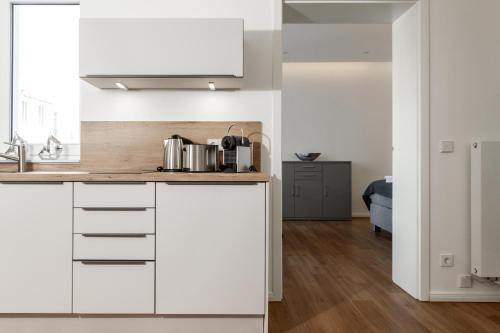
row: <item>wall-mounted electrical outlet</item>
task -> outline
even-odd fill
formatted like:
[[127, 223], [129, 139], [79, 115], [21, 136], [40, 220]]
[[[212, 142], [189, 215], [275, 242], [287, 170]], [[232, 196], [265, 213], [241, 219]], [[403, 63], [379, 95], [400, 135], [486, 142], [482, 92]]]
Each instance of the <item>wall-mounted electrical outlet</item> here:
[[221, 144], [222, 139], [207, 139], [207, 144], [212, 145], [218, 145], [219, 147], [219, 151], [222, 151], [223, 150]]
[[457, 284], [459, 288], [472, 288], [472, 286], [473, 280], [471, 275], [459, 275], [457, 279]]
[[440, 266], [443, 267], [453, 267], [454, 265], [454, 255], [452, 254], [441, 254], [440, 257]]

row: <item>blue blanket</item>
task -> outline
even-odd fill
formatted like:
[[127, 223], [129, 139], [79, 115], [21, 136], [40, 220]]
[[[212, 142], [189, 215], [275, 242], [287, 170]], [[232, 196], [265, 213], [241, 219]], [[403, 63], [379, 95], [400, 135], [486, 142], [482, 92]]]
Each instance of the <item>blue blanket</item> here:
[[371, 199], [372, 198], [370, 198], [372, 194], [378, 194], [385, 197], [393, 199], [392, 198], [392, 183], [388, 183], [384, 180], [378, 180], [373, 182], [369, 185], [365, 191], [362, 196], [363, 200], [368, 208], [369, 209], [370, 209]]

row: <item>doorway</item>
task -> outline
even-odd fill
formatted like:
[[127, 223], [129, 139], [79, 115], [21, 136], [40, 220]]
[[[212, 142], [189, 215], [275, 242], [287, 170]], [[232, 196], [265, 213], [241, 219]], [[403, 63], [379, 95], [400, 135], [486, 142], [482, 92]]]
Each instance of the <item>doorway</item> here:
[[[390, 58], [391, 99], [390, 103], [392, 124], [390, 128], [391, 148], [384, 139], [386, 155], [375, 162], [382, 164], [390, 157], [392, 172], [379, 177], [392, 176], [392, 281], [414, 298], [424, 301], [429, 299], [429, 142], [429, 121], [428, 0], [410, 1], [313, 1], [284, 0], [283, 19], [284, 59], [300, 60], [309, 57], [318, 57], [315, 61], [300, 63], [296, 62], [284, 63], [283, 88], [283, 194], [284, 218], [290, 215], [290, 209], [298, 209], [299, 214], [293, 216], [295, 220], [330, 220], [335, 221], [346, 220], [345, 215], [330, 212], [332, 216], [325, 216], [325, 206], [331, 210], [333, 203], [342, 201], [342, 207], [358, 205], [362, 194], [359, 189], [360, 175], [370, 173], [370, 167], [365, 167], [352, 156], [366, 154], [349, 133], [358, 132], [359, 137], [375, 141], [381, 139], [375, 135], [367, 136], [367, 129], [350, 127], [349, 117], [358, 116], [357, 123], [380, 124], [366, 114], [342, 114], [341, 109], [349, 109], [348, 105], [342, 103], [345, 92], [332, 91], [331, 95], [334, 117], [327, 122], [309, 123], [314, 119], [312, 110], [320, 101], [313, 99], [309, 108], [303, 104], [304, 98], [300, 97], [293, 101], [287, 101], [287, 89], [300, 89], [300, 85], [314, 90], [311, 84], [321, 78], [330, 85], [335, 80], [339, 81], [338, 87], [345, 87], [346, 80], [352, 79], [352, 75], [365, 75], [370, 71], [383, 70], [382, 61], [372, 61], [372, 66], [368, 65], [366, 59], [385, 59], [382, 45], [373, 42], [375, 29], [389, 28], [391, 37]], [[321, 40], [321, 33], [313, 34], [298, 42], [287, 43], [287, 32], [293, 32], [293, 28], [299, 31], [322, 29], [338, 35], [336, 45]], [[316, 153], [314, 147], [333, 147], [322, 163], [314, 162], [299, 165], [290, 152]], [[360, 99], [380, 101], [377, 91], [383, 91], [383, 84], [368, 86], [367, 79], [362, 77], [361, 81], [365, 86], [350, 98], [359, 104]], [[315, 136], [316, 145], [301, 144], [314, 134], [327, 132], [328, 125], [335, 131], [331, 141], [328, 136]], [[332, 167], [336, 173], [337, 183], [325, 184], [325, 179], [332, 177], [328, 171]], [[348, 186], [351, 193], [346, 194], [346, 181], [350, 177]], [[316, 91], [326, 86], [319, 81]], [[309, 213], [323, 218], [306, 218]], [[327, 202], [324, 198], [334, 196], [334, 200]], [[337, 162], [351, 163], [350, 168]], [[292, 110], [302, 107], [302, 113]], [[350, 152], [351, 160], [342, 156], [350, 156], [345, 152]], [[336, 126], [330, 125], [333, 118]], [[347, 203], [346, 196], [353, 200]], [[328, 81], [328, 75], [335, 78]], [[315, 81], [306, 81], [312, 77]]]

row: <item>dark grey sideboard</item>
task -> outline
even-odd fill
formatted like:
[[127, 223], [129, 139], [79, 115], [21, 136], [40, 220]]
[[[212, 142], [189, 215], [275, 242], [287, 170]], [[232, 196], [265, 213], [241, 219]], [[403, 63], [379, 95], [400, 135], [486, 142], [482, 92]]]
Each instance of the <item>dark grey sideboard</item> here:
[[352, 220], [351, 172], [351, 162], [324, 162], [283, 162], [283, 218], [290, 220]]

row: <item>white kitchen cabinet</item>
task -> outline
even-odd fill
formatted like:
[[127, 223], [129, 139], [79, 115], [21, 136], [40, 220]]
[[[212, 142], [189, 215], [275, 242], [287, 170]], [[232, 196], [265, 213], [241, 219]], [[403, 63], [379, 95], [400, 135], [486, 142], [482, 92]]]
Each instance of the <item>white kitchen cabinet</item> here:
[[155, 236], [151, 235], [115, 234], [117, 235], [95, 234], [74, 234], [74, 250], [73, 259], [78, 260], [154, 260], [155, 254]]
[[72, 209], [73, 183], [0, 183], [0, 211], [2, 215], [0, 219], [0, 261], [2, 268], [0, 275], [0, 313], [72, 313]]
[[266, 302], [265, 279], [266, 261], [265, 257], [266, 239], [266, 188], [264, 183], [202, 183], [157, 183], [156, 196], [157, 227], [156, 258], [156, 313], [162, 314], [207, 315], [264, 315]]
[[99, 314], [154, 314], [154, 262], [140, 261], [77, 261], [73, 263], [74, 271], [74, 290], [73, 294], [74, 300], [74, 313]]
[[151, 182], [125, 182], [127, 183], [113, 182], [108, 183], [100, 182], [76, 182], [74, 192], [74, 207], [93, 208], [147, 208], [155, 206], [155, 184]]
[[155, 184], [151, 182], [101, 183], [92, 182], [88, 183], [79, 182], [75, 184], [73, 247], [73, 313], [100, 314], [154, 314], [155, 288]]
[[91, 233], [130, 233], [141, 234], [139, 233], [151, 234], [155, 234], [155, 212], [154, 208], [129, 208], [112, 209], [74, 208], [74, 233], [78, 234]]

